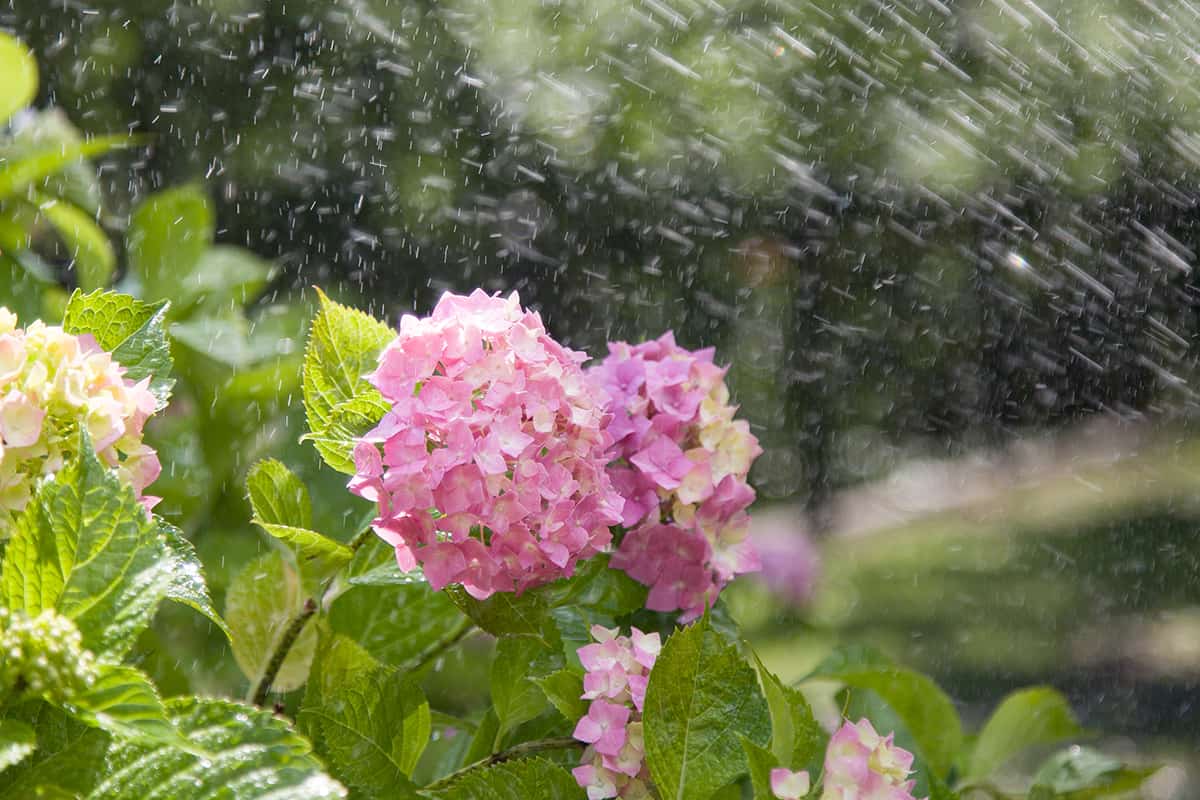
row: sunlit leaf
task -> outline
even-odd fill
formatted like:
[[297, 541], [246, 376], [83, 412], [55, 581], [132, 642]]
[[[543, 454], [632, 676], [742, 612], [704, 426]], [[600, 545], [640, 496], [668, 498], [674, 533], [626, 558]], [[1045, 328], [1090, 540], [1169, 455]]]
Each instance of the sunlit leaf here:
[[307, 488], [284, 464], [272, 459], [255, 463], [247, 478], [247, 489], [255, 516], [253, 521], [270, 535], [293, 547], [305, 579], [320, 579], [348, 563], [354, 553], [346, 546], [310, 529], [312, 522], [311, 504]]
[[307, 488], [301, 480], [282, 463], [274, 459], [265, 459], [254, 464], [249, 471], [246, 482], [249, 497], [255, 516], [263, 523], [303, 528], [311, 528], [312, 524], [311, 502]]
[[29, 105], [36, 95], [38, 84], [37, 64], [31, 52], [20, 42], [7, 34], [0, 32], [0, 73], [4, 78], [0, 85], [0, 125], [4, 124], [13, 114]]
[[368, 315], [334, 302], [318, 290], [320, 309], [312, 324], [304, 360], [303, 391], [311, 439], [327, 465], [350, 475], [355, 471], [351, 455], [354, 440], [374, 426], [389, 407], [364, 376], [375, 368], [379, 353], [395, 335], [391, 328]]
[[36, 735], [32, 727], [26, 723], [16, 719], [0, 719], [0, 772], [18, 763], [34, 752], [37, 744]]
[[176, 746], [187, 746], [176, 729], [167, 719], [165, 708], [156, 690], [146, 675], [133, 667], [107, 664], [99, 664], [99, 677], [84, 693], [72, 697], [63, 706], [77, 718], [122, 739], [149, 742], [168, 742]]
[[[279, 551], [271, 551], [249, 563], [235, 578], [226, 595], [225, 619], [233, 633], [233, 655], [244, 674], [254, 683], [259, 680], [289, 625], [301, 611], [306, 600], [299, 575]], [[317, 643], [317, 627], [308, 623], [294, 642], [273, 683], [274, 691], [286, 692], [304, 685]]]
[[187, 606], [201, 613], [219, 627], [228, 639], [232, 637], [228, 626], [213, 604], [205, 577], [203, 566], [191, 542], [185, 538], [179, 530], [159, 520], [159, 527], [168, 548], [170, 580], [165, 598]]
[[74, 621], [82, 634], [84, 646], [102, 655], [121, 656], [129, 650], [139, 633], [147, 626], [168, 589], [172, 563], [159, 531], [129, 487], [99, 462], [84, 432], [79, 445], [80, 455], [61, 471], [54, 481], [43, 483], [24, 513], [17, 518], [15, 534], [5, 550], [0, 595], [2, 604], [33, 616], [50, 607]]
[[329, 800], [345, 797], [346, 789], [324, 773], [308, 742], [293, 731], [290, 725], [270, 712], [224, 700], [179, 698], [166, 701], [169, 719], [194, 748], [204, 752], [204, 757], [169, 745], [146, 746], [128, 742], [115, 742], [107, 755], [106, 778], [88, 796], [88, 800], [143, 800], [148, 797], [168, 797], [174, 800], [216, 800], [233, 797], [269, 797], [281, 800]]
[[0, 771], [0, 800], [25, 800], [36, 797], [77, 797], [91, 791], [105, 767], [104, 755], [111, 737], [103, 731], [76, 720], [64, 711], [45, 702], [32, 701], [4, 709], [7, 719], [29, 725], [34, 730], [38, 749], [15, 765]]

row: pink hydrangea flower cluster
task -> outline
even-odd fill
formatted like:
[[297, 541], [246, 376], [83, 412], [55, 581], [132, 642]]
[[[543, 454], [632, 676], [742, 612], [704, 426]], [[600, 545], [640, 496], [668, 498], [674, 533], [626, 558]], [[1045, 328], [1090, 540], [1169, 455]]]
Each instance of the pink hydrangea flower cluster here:
[[649, 674], [661, 649], [659, 633], [646, 634], [634, 627], [629, 637], [621, 636], [619, 631], [596, 625], [590, 629], [595, 643], [579, 648], [578, 654], [585, 670], [583, 699], [591, 700], [588, 713], [578, 721], [573, 737], [587, 744], [581, 765], [572, 770], [578, 784], [586, 789], [589, 800], [601, 800], [619, 797], [628, 800], [650, 800], [649, 774], [644, 762], [645, 751], [641, 716]]
[[587, 380], [580, 365], [587, 358], [550, 338], [538, 314], [523, 310], [516, 292], [504, 299], [477, 290], [469, 296], [445, 293], [428, 318], [403, 317], [397, 338], [385, 349], [370, 380], [392, 407], [377, 426], [358, 443], [354, 452], [356, 472], [349, 489], [380, 506], [373, 530], [394, 548], [400, 569], [410, 571], [419, 565], [434, 589], [458, 583], [479, 600], [498, 592], [519, 591], [571, 575], [577, 562], [607, 548], [624, 503], [605, 472], [605, 454], [612, 441], [604, 429], [607, 418], [603, 393]]
[[877, 733], [870, 721], [864, 718], [855, 723], [847, 722], [831, 737], [824, 762], [822, 800], [915, 800], [911, 793], [916, 781], [909, 778], [912, 771], [913, 754], [894, 744], [894, 733], [884, 737]]
[[[909, 778], [912, 770], [913, 754], [894, 744], [894, 733], [884, 737], [878, 734], [869, 720], [864, 718], [855, 723], [847, 721], [831, 738], [827, 748], [823, 771], [821, 800], [915, 800], [911, 793], [916, 781]], [[811, 786], [807, 771], [794, 772], [785, 768], [775, 768], [770, 771], [771, 792], [779, 800], [801, 800], [809, 794]]]
[[[142, 441], [144, 423], [157, 407], [156, 399], [149, 389], [149, 379], [136, 383], [124, 379], [124, 369], [88, 335], [76, 336], [37, 320], [22, 330], [14, 313], [0, 306], [0, 537], [4, 537], [14, 518], [29, 503], [37, 478], [56, 472], [75, 450], [80, 427], [85, 425], [99, 458], [117, 471], [121, 479], [140, 493], [160, 475], [161, 467], [155, 451]], [[142, 497], [143, 504], [149, 509], [159, 498]]]
[[712, 348], [692, 352], [677, 346], [670, 331], [658, 339], [634, 346], [622, 342], [610, 343], [608, 356], [588, 372], [610, 394], [613, 417], [607, 429], [615, 441], [608, 473], [625, 500], [622, 524], [628, 529], [610, 564], [651, 588], [646, 607], [660, 611], [682, 610], [681, 621], [696, 619], [735, 575], [758, 570], [761, 564], [749, 536], [749, 519], [745, 511], [756, 495], [745, 480], [752, 462], [762, 452], [746, 421], [734, 419], [737, 408], [730, 404], [724, 369], [714, 365]]

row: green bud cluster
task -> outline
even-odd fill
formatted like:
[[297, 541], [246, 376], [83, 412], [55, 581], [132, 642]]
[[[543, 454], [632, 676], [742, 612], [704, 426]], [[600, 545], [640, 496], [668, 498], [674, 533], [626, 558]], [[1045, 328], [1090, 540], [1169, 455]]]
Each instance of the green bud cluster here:
[[32, 618], [22, 612], [0, 607], [0, 698], [13, 692], [19, 695], [44, 696], [50, 699], [67, 699], [89, 688], [97, 677], [95, 655], [83, 648], [80, 631], [71, 620], [49, 609]]

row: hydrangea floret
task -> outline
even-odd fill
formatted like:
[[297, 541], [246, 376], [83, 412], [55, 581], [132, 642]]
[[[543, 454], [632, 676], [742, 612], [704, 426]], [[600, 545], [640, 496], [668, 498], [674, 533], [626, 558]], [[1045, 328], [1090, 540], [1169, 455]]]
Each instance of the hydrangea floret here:
[[573, 734], [574, 738], [588, 745], [583, 754], [581, 765], [572, 770], [577, 783], [586, 790], [589, 800], [601, 800], [618, 797], [636, 800], [650, 799], [650, 778], [645, 762], [644, 738], [641, 717], [649, 675], [661, 649], [661, 639], [658, 633], [646, 634], [634, 627], [628, 637], [621, 635], [619, 630], [593, 625], [590, 630], [594, 643], [583, 646], [577, 652], [585, 670], [582, 699], [590, 701], [587, 714], [579, 720]]
[[914, 754], [894, 744], [894, 734], [880, 735], [867, 718], [854, 723], [848, 721], [831, 737], [826, 753], [822, 778], [823, 786], [822, 800], [915, 800], [911, 793], [916, 781], [910, 778]]
[[771, 791], [775, 798], [779, 800], [801, 800], [808, 795], [811, 787], [810, 777], [807, 771], [792, 771], [785, 768], [775, 768], [770, 771], [769, 776]]
[[69, 698], [85, 690], [93, 684], [97, 676], [96, 663], [92, 653], [84, 649], [80, 632], [71, 620], [48, 608], [32, 619], [23, 612], [0, 607], [0, 700], [12, 692], [20, 696], [43, 696], [59, 700]]
[[[910, 778], [914, 757], [911, 753], [895, 745], [893, 733], [882, 737], [867, 718], [853, 723], [848, 721], [831, 737], [826, 752], [822, 777], [821, 800], [916, 800], [911, 793], [916, 781]], [[801, 800], [809, 795], [812, 788], [809, 774], [805, 771], [794, 771], [784, 768], [773, 768], [769, 774], [771, 793], [779, 800]]]
[[548, 334], [538, 314], [523, 309], [516, 292], [503, 299], [477, 290], [468, 296], [445, 293], [429, 317], [404, 316], [397, 337], [381, 354], [377, 370], [368, 378], [392, 407], [354, 449], [356, 473], [349, 486], [353, 492], [379, 504], [373, 530], [395, 548], [397, 562], [404, 572], [420, 566], [434, 589], [457, 583], [478, 600], [497, 592], [517, 592], [573, 574], [576, 563], [606, 549], [611, 541], [611, 526], [619, 522], [623, 502], [604, 469], [611, 439], [604, 429], [607, 418], [604, 395], [581, 371], [585, 355], [562, 346]]
[[[125, 370], [88, 335], [72, 335], [61, 328], [36, 321], [22, 330], [15, 314], [0, 306], [0, 538], [10, 529], [13, 516], [26, 508], [38, 478], [55, 473], [78, 446], [80, 428], [86, 428], [98, 456], [140, 494], [158, 477], [161, 467], [155, 451], [142, 441], [143, 427], [158, 405], [146, 379], [137, 383], [124, 379]], [[159, 498], [142, 497], [147, 509]]]
[[670, 331], [656, 340], [632, 346], [622, 342], [609, 343], [609, 355], [588, 373], [609, 394], [612, 417], [607, 429], [614, 441], [609, 474], [625, 500], [622, 524], [628, 529], [609, 563], [650, 588], [646, 607], [659, 611], [682, 611], [681, 622], [696, 619], [735, 575], [759, 570], [760, 562], [749, 536], [749, 520], [746, 509], [756, 496], [746, 479], [753, 460], [762, 452], [746, 421], [734, 419], [737, 407], [730, 404], [724, 369], [714, 365], [712, 348], [691, 352], [677, 345]]

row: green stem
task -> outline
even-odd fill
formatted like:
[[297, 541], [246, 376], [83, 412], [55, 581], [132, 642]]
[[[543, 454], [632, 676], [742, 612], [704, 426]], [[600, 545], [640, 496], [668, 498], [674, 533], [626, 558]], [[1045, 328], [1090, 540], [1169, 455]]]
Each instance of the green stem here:
[[352, 540], [347, 545], [351, 551], [357, 552], [360, 547], [373, 536], [373, 529], [368, 525], [365, 529], [356, 534]]
[[444, 637], [431, 645], [404, 666], [404, 670], [413, 671], [418, 670], [443, 654], [475, 630], [475, 625], [468, 620], [463, 620]]
[[471, 764], [465, 766], [424, 787], [423, 790], [435, 790], [448, 786], [467, 772], [517, 758], [547, 751], [575, 748], [583, 749], [584, 743], [569, 737], [558, 737], [524, 742], [490, 755]]
[[252, 692], [251, 701], [254, 705], [263, 706], [275, 680], [288, 654], [303, 630], [308, 621], [317, 611], [317, 602], [310, 597], [304, 604], [303, 608], [291, 621], [281, 637], [260, 679]]
[[1001, 791], [996, 787], [990, 784], [982, 783], [978, 784], [970, 784], [959, 787], [956, 791], [965, 797], [972, 793], [981, 792], [986, 794], [994, 800], [1013, 800], [1013, 796], [1007, 794]]

